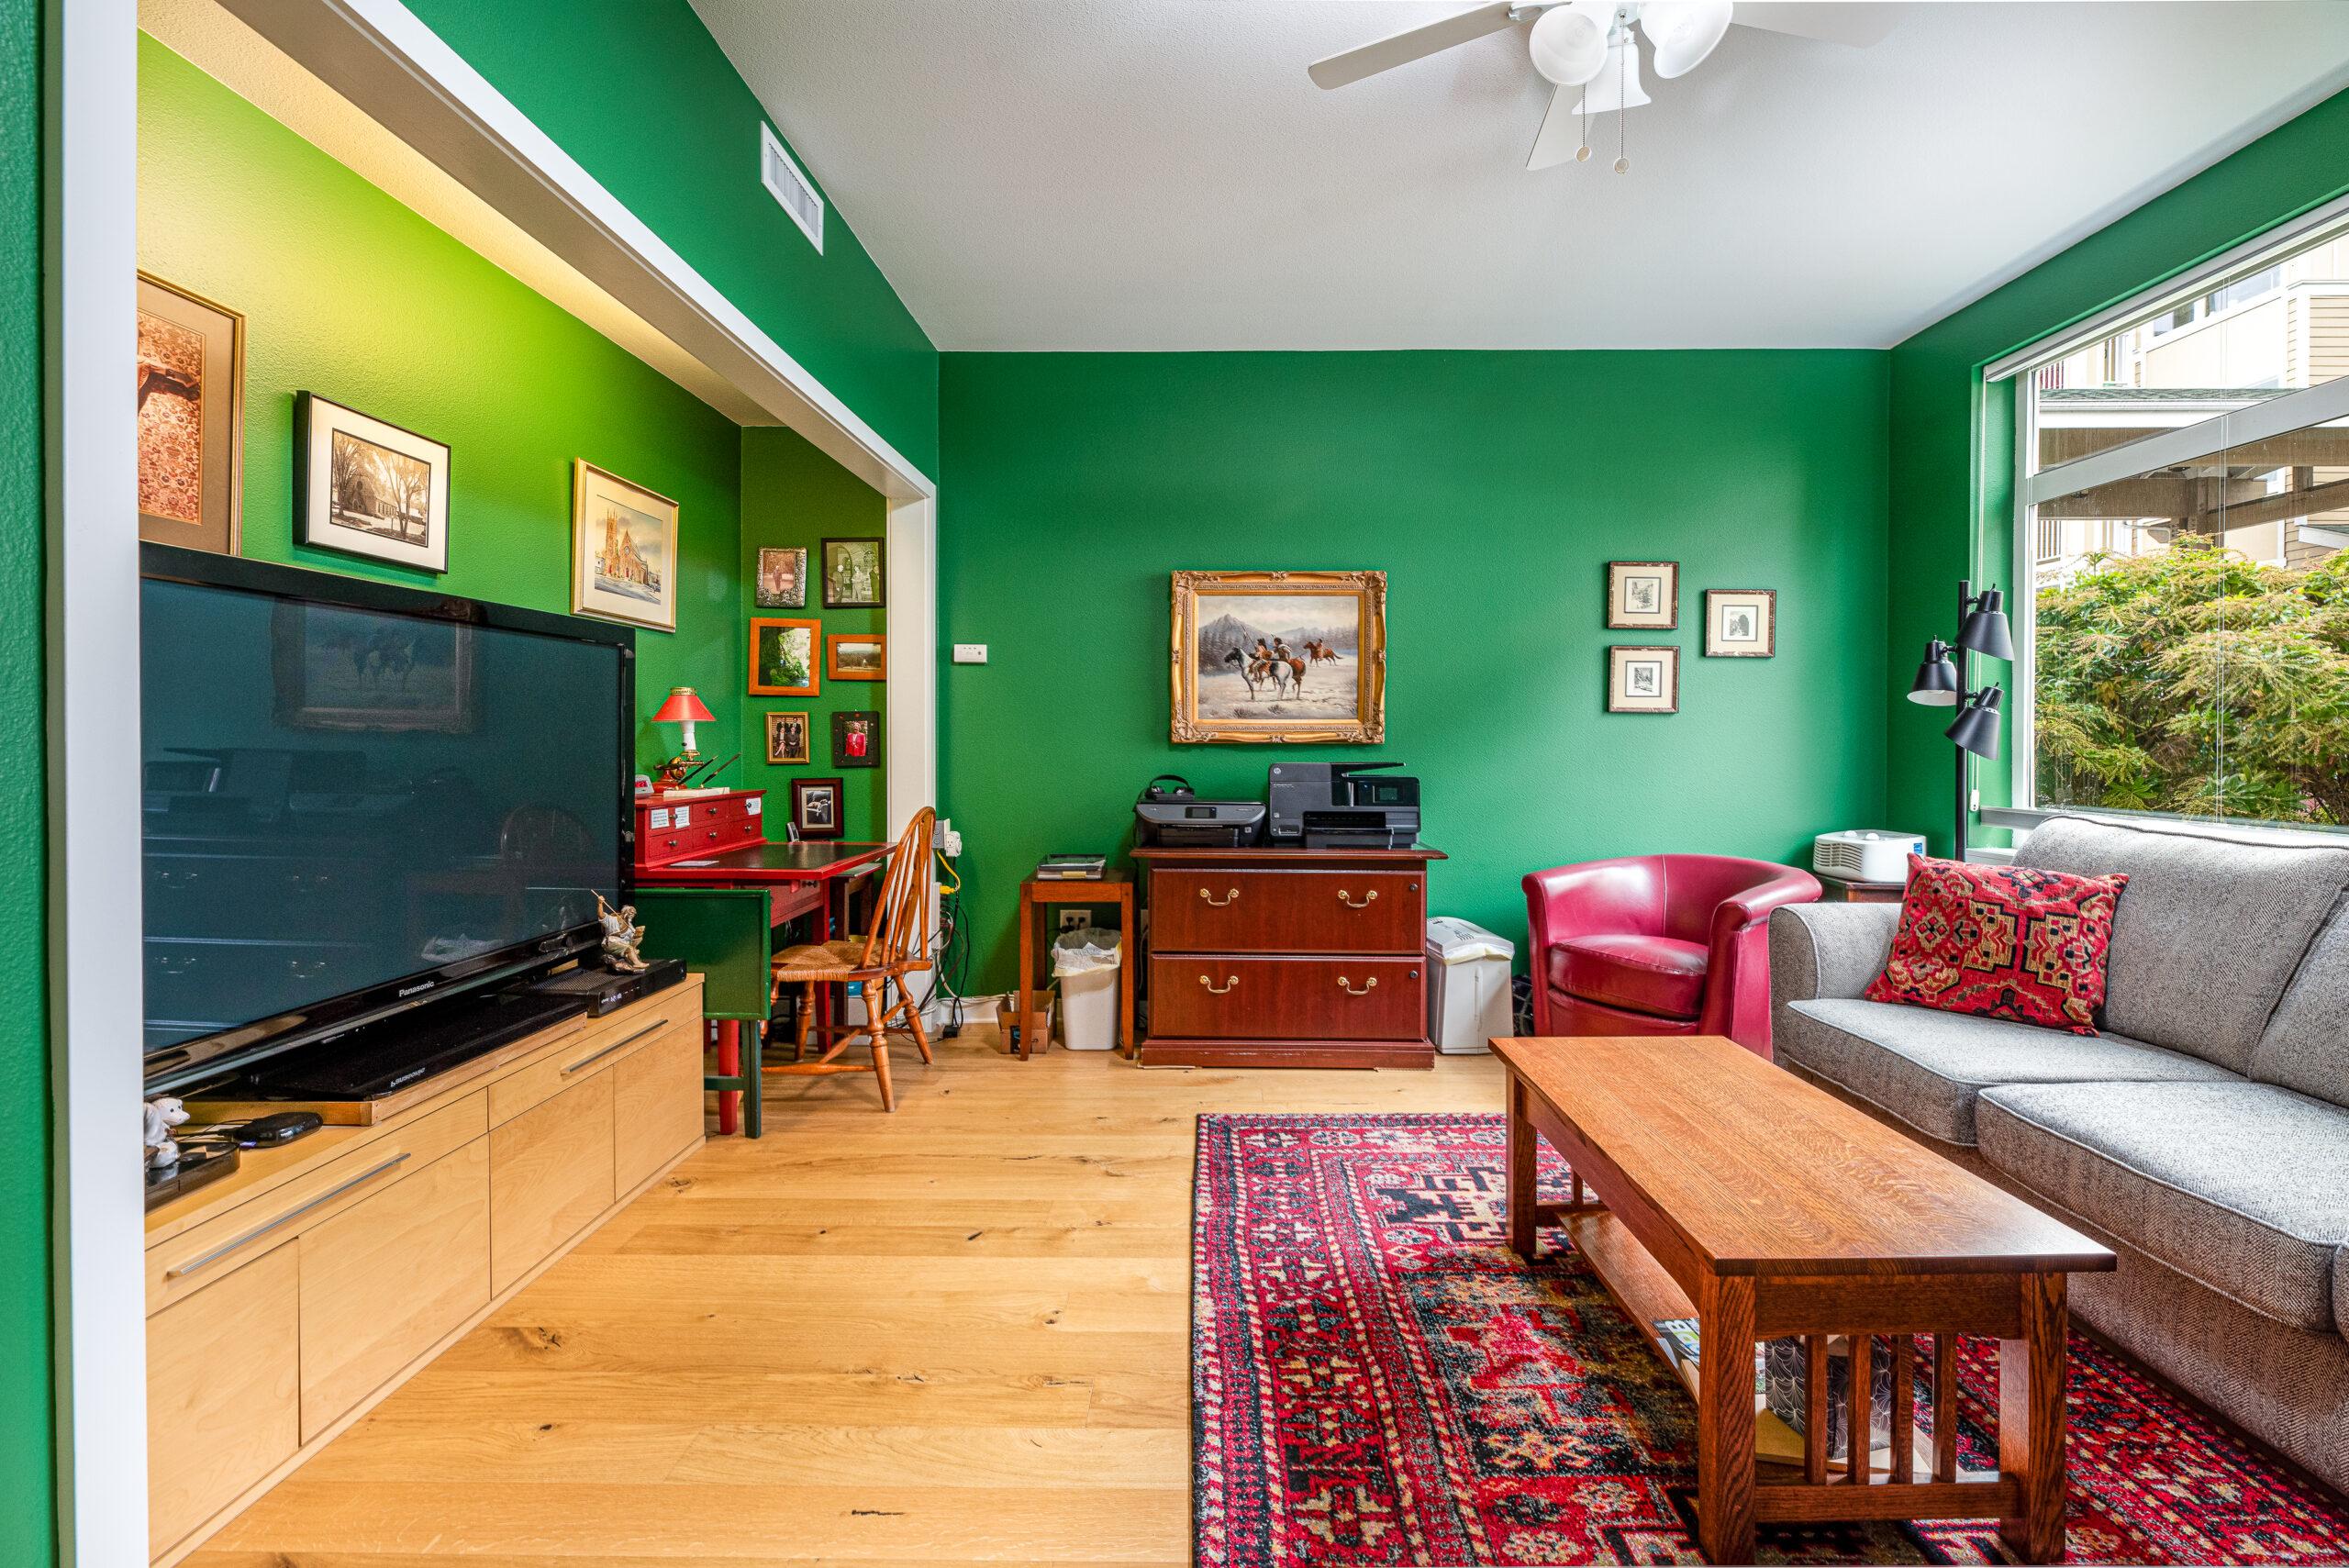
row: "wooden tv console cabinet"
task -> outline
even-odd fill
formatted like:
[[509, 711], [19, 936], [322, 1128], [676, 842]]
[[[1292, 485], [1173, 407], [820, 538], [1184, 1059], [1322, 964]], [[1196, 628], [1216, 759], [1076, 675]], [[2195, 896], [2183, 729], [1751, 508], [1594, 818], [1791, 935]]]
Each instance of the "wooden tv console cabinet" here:
[[1142, 848], [1131, 851], [1142, 873], [1148, 910], [1149, 1024], [1138, 1055], [1144, 1065], [1431, 1068], [1434, 1053], [1427, 1030], [1424, 948], [1429, 863], [1445, 857], [1432, 849], [1385, 850]]
[[[150, 1556], [160, 1565], [184, 1557], [703, 1142], [702, 980], [697, 976], [599, 1018], [573, 1018], [375, 1103], [371, 1125], [329, 1125], [283, 1149], [247, 1152], [236, 1173], [146, 1217]], [[284, 1108], [202, 1104], [207, 1116]]]

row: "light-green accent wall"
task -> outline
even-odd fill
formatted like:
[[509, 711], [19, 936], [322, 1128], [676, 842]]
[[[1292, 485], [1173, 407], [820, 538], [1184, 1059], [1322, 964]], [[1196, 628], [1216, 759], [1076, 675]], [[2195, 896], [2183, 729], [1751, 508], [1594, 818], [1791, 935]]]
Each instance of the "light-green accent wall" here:
[[[938, 463], [938, 353], [835, 206], [828, 206], [823, 252], [818, 254], [758, 180], [760, 104], [685, 0], [410, 0], [410, 9], [736, 306], [920, 470], [935, 476]], [[823, 172], [799, 158], [802, 169], [821, 187]]]
[[[793, 430], [760, 427], [741, 431], [741, 534], [740, 600], [742, 617], [767, 617], [820, 620], [823, 635], [883, 632], [886, 608], [823, 608], [821, 540], [825, 538], [883, 538], [885, 528], [885, 503], [873, 491]], [[839, 777], [842, 782], [842, 830], [845, 839], [876, 840], [885, 836], [885, 744], [876, 768], [844, 768], [832, 765], [831, 714], [842, 710], [886, 711], [885, 683], [837, 682], [824, 675], [817, 697], [746, 697], [739, 739], [741, 769], [727, 771], [726, 782], [770, 791], [764, 809], [776, 815], [769, 836], [780, 840], [790, 805], [790, 781], [796, 777]], [[756, 557], [761, 547], [802, 547], [807, 550], [807, 606], [800, 608], [761, 608], [755, 605]], [[765, 715], [771, 711], [808, 713], [810, 762], [805, 766], [769, 765], [765, 760]], [[821, 634], [816, 649], [819, 668], [827, 665]]]
[[[1882, 812], [1886, 358], [1881, 352], [947, 354], [941, 378], [941, 642], [987, 642], [987, 665], [941, 663], [940, 807], [964, 834], [963, 876], [980, 991], [1011, 984], [1016, 884], [1045, 852], [1128, 848], [1135, 795], [1154, 773], [1182, 773], [1206, 795], [1262, 798], [1272, 760], [1396, 760], [1423, 781], [1426, 841], [1452, 856], [1431, 872], [1431, 910], [1465, 917], [1522, 942], [1521, 875], [1544, 866], [1623, 853], [1689, 850], [1794, 860], [1819, 830], [1875, 824]], [[1386, 742], [1373, 748], [1176, 745], [1169, 741], [1169, 573], [1176, 569], [1384, 569], [1389, 575]], [[1679, 629], [1658, 634], [1604, 628], [1604, 564], [1614, 558], [1681, 562]], [[1673, 717], [1604, 713], [1606, 647], [1653, 641], [1682, 650], [1681, 711]], [[1705, 588], [1776, 588], [1779, 653], [1768, 661], [1699, 658]]]
[[42, 105], [41, 0], [0, 0], [0, 145], [9, 150], [0, 166], [0, 580], [6, 602], [0, 613], [0, 752], [13, 759], [14, 785], [0, 794], [0, 837], [16, 848], [0, 864], [0, 906], [14, 912], [17, 948], [0, 984], [0, 1107], [5, 1107], [5, 1136], [0, 1136], [0, 1518], [6, 1521], [2, 1555], [10, 1562], [46, 1563], [54, 1552], [54, 1479], [51, 1461], [50, 1078], [47, 1046], [44, 843], [41, 777], [44, 744], [43, 630]]
[[[561, 613], [571, 610], [573, 460], [581, 457], [680, 503], [677, 631], [639, 631], [639, 756], [648, 765], [669, 754], [676, 738], [649, 719], [670, 685], [695, 685], [730, 733], [741, 711], [745, 651], [737, 595], [740, 431], [734, 424], [151, 39], [140, 38], [139, 258], [141, 268], [246, 315], [243, 554]], [[294, 393], [305, 388], [450, 445], [449, 571], [438, 575], [293, 542]]]
[[[2349, 190], [2349, 92], [2332, 98], [1969, 306], [1900, 343], [1891, 353], [1891, 481], [1887, 665], [1902, 678], [1886, 688], [1889, 826], [1930, 831], [1934, 853], [1949, 852], [1954, 787], [1950, 744], [1940, 734], [1948, 717], [1905, 702], [1906, 679], [1930, 636], [1954, 636], [1956, 584], [1966, 575], [2012, 588], [2013, 383], [1985, 388], [1981, 369], [2017, 349], [2085, 320]], [[2004, 759], [1976, 765], [1976, 781], [1985, 805], [2007, 803], [2012, 769]], [[2006, 664], [1982, 661], [1976, 679], [2012, 681]], [[1976, 842], [1999, 840], [1977, 830]]]

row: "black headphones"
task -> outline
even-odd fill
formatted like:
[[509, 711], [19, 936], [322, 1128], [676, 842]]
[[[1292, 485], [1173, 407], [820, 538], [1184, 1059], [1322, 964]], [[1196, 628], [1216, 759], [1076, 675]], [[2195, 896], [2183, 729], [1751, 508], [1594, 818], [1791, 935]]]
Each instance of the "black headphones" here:
[[[1196, 792], [1187, 780], [1180, 775], [1170, 773], [1162, 773], [1150, 780], [1139, 798], [1145, 803], [1176, 800], [1196, 800]], [[1162, 789], [1161, 784], [1170, 783], [1174, 787]]]

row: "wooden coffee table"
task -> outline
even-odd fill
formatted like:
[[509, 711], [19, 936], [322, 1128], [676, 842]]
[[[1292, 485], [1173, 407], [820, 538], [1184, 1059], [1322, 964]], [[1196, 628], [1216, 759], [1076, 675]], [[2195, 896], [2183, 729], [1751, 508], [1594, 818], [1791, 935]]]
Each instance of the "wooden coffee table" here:
[[[2007, 1544], [2030, 1562], [2060, 1562], [2064, 1551], [2066, 1273], [2113, 1269], [2114, 1254], [2093, 1240], [1723, 1038], [1495, 1039], [1507, 1071], [1508, 1243], [1531, 1259], [1539, 1221], [1556, 1216], [1626, 1313], [1667, 1358], [1654, 1324], [1677, 1318], [1698, 1320], [1698, 1524], [1700, 1548], [1716, 1562], [1752, 1562], [1757, 1521], [1996, 1517]], [[1757, 1464], [1753, 1343], [1783, 1336], [1804, 1340], [1808, 1398], [1799, 1464]], [[1874, 1478], [1864, 1440], [1828, 1473], [1827, 1337], [1851, 1334], [1850, 1430], [1867, 1433], [1874, 1336], [1890, 1336], [1895, 1391], [1891, 1450], [1883, 1477]], [[1955, 1335], [1996, 1336], [1999, 1348], [1998, 1473], [1961, 1474], [1957, 1465]], [[1915, 1475], [1914, 1334], [1933, 1335], [1932, 1478]], [[1535, 1200], [1536, 1136], [1547, 1138], [1574, 1171], [1573, 1201], [1548, 1205]]]

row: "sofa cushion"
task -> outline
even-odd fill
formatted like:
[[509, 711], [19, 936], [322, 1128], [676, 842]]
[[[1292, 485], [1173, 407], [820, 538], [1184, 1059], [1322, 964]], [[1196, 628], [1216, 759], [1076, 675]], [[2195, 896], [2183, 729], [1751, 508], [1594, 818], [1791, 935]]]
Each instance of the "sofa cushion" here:
[[2270, 1084], [2237, 1082], [2017, 1084], [1986, 1090], [1977, 1107], [1978, 1150], [1990, 1164], [2055, 1203], [2239, 1303], [2277, 1320], [2311, 1330], [2334, 1328], [2333, 1284], [2337, 1251], [2349, 1236], [2349, 1111]]
[[1632, 935], [1580, 937], [1553, 945], [1549, 975], [1554, 987], [1570, 995], [1635, 1012], [1680, 1019], [1694, 1019], [1701, 1009], [1707, 981], [1708, 950], [1701, 944], [1664, 938]]
[[2055, 817], [2033, 831], [2016, 853], [2015, 863], [2089, 875], [2123, 873], [2132, 878], [2115, 916], [2103, 1026], [2120, 1033], [2199, 1056], [2243, 1073], [2291, 975], [2349, 881], [2349, 849], [2286, 845], [2184, 828], [2114, 825], [2078, 817]]
[[1986, 1087], [2020, 1083], [2074, 1083], [2134, 1080], [2232, 1080], [2232, 1075], [2194, 1058], [2112, 1035], [2079, 1036], [2005, 1021], [1859, 1000], [1834, 999], [1794, 1003], [1786, 1010], [1773, 1044], [1776, 1059], [1837, 1084], [1933, 1139], [1965, 1147], [1976, 1143], [1975, 1098]]
[[1864, 992], [1865, 998], [2010, 1020], [2090, 1036], [2105, 996], [2108, 952], [2114, 912], [2128, 878], [2084, 876], [2046, 869], [1934, 860], [1909, 854], [1901, 917], [1884, 971]]
[[2250, 1076], [2349, 1107], [2349, 910], [2343, 911], [2321, 933], [2293, 979], [2254, 1053]]

